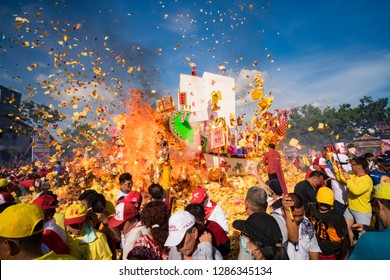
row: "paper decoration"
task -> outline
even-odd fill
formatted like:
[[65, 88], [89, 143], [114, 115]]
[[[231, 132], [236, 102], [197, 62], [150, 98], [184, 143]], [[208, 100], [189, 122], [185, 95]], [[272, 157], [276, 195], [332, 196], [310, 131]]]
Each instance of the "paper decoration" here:
[[226, 143], [225, 142], [226, 138], [224, 133], [223, 131], [223, 127], [221, 126], [216, 127], [212, 128], [211, 135], [211, 148], [214, 149], [219, 148], [225, 146]]
[[294, 138], [291, 138], [290, 142], [289, 143], [290, 146], [297, 147], [297, 146], [299, 142], [300, 141]]

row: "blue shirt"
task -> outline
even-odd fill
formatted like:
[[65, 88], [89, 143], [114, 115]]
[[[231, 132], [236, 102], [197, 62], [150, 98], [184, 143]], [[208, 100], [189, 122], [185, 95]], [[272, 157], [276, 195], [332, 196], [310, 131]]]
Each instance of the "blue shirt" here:
[[385, 172], [387, 173], [382, 173], [377, 170], [377, 169], [373, 169], [375, 170], [370, 171], [369, 175], [373, 181], [373, 185], [375, 186], [379, 184], [380, 184], [381, 178], [382, 176], [386, 176], [390, 177], [390, 171]]
[[353, 251], [349, 257], [349, 260], [390, 260], [390, 229], [385, 229], [384, 231], [378, 232], [365, 232], [358, 240]]

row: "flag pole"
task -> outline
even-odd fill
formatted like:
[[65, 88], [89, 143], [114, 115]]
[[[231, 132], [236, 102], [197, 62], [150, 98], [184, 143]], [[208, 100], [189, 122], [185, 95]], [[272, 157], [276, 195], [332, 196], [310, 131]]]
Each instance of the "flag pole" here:
[[[276, 161], [276, 173], [281, 187], [284, 195], [287, 195], [288, 193], [287, 185], [286, 184], [283, 173], [281, 166], [281, 158], [277, 158]], [[290, 208], [290, 212], [289, 210], [291, 220], [293, 220], [293, 217], [291, 209]]]

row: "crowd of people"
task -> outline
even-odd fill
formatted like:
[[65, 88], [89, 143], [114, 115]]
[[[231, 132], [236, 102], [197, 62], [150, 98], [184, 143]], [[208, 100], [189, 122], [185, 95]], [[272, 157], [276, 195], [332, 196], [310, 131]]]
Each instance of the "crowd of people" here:
[[[96, 186], [85, 189], [79, 195], [77, 201], [67, 206], [64, 212], [56, 211], [60, 203], [54, 189], [46, 187], [41, 173], [49, 171], [37, 170], [21, 175], [16, 170], [1, 168], [0, 176], [0, 260], [30, 259], [85, 260], [216, 260], [231, 259], [231, 231], [224, 206], [217, 203], [210, 197], [205, 186], [200, 185], [193, 189], [191, 199], [183, 210], [172, 212], [172, 205], [166, 190], [159, 183], [152, 182], [144, 194], [133, 189], [133, 179], [130, 173], [117, 174], [118, 194], [114, 202], [106, 199], [101, 188]], [[297, 183], [291, 193], [284, 192], [275, 165], [280, 163], [280, 155], [272, 144], [262, 162], [267, 165], [268, 181], [261, 180], [256, 167], [249, 172], [257, 178], [258, 185], [249, 187], [243, 201], [248, 219], [236, 220], [231, 224], [235, 233], [239, 233], [239, 252], [236, 258], [240, 260], [305, 260], [390, 259], [390, 151], [375, 156], [368, 154], [364, 156], [337, 153], [332, 145], [324, 147], [320, 156], [314, 157], [304, 180]], [[19, 197], [34, 189], [36, 194], [31, 201], [20, 201]], [[66, 172], [59, 161], [52, 169], [62, 176]], [[66, 176], [56, 177], [60, 185]]]

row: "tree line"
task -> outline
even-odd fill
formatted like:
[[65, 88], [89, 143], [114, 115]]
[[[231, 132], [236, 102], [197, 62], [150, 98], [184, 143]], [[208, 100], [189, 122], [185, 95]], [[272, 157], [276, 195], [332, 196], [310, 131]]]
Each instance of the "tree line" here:
[[[356, 107], [352, 107], [350, 104], [342, 104], [337, 108], [333, 108], [328, 106], [322, 109], [310, 104], [292, 108], [289, 117], [289, 122], [290, 126], [286, 134], [287, 139], [295, 138], [299, 140], [300, 144], [309, 147], [320, 147], [330, 144], [330, 136], [334, 142], [344, 142], [346, 145], [356, 139], [362, 137], [379, 137], [383, 139], [390, 139], [390, 131], [382, 128], [390, 126], [390, 108], [388, 105], [388, 98], [380, 98], [374, 101], [372, 97], [364, 96]], [[324, 124], [324, 128], [319, 130], [319, 124]]]

